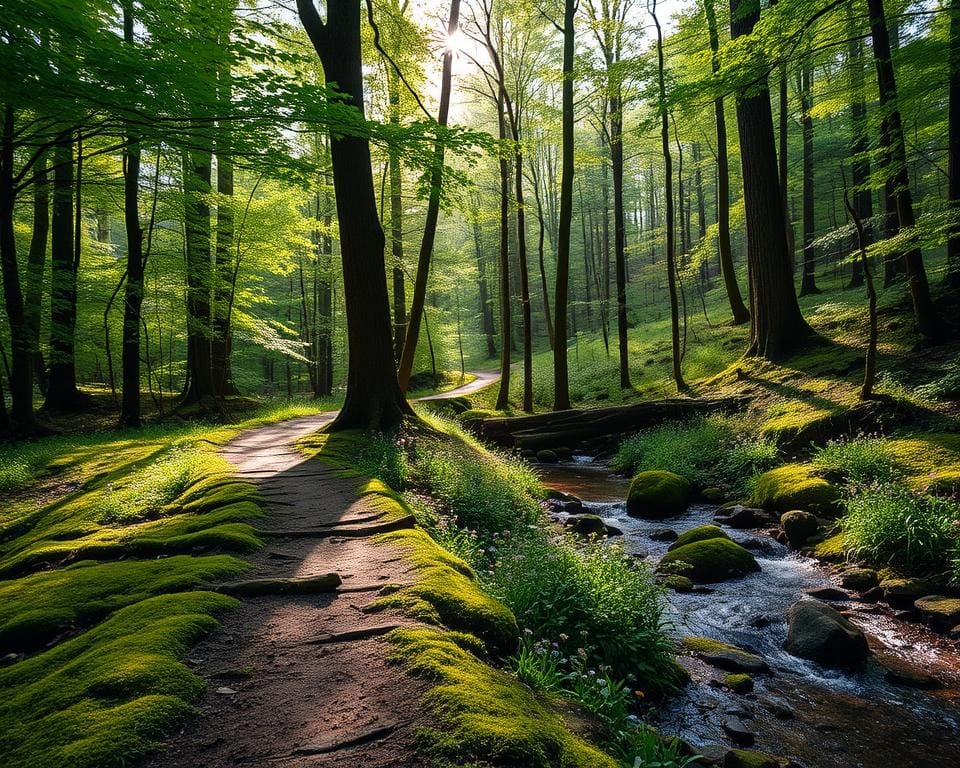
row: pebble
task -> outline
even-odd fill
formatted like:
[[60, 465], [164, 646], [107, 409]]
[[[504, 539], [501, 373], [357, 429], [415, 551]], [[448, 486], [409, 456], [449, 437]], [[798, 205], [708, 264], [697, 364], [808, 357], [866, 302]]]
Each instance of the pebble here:
[[229, 687], [224, 686], [216, 689], [216, 694], [221, 695], [233, 695], [238, 693], [238, 691], [234, 689]]

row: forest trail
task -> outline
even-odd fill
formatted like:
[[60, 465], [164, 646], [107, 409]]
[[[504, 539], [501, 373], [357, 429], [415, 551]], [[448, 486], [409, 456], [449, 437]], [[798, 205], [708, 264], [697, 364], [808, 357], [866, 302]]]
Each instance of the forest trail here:
[[[202, 714], [169, 738], [167, 747], [145, 763], [152, 768], [217, 767], [239, 765], [396, 767], [421, 765], [412, 743], [419, 701], [427, 687], [388, 663], [384, 629], [410, 622], [387, 612], [364, 613], [384, 583], [408, 583], [413, 575], [406, 561], [387, 547], [372, 545], [369, 535], [328, 536], [316, 530], [333, 525], [364, 526], [364, 521], [380, 513], [366, 498], [356, 498], [356, 480], [340, 477], [338, 470], [307, 458], [295, 448], [298, 440], [332, 422], [334, 411], [248, 430], [225, 446], [221, 453], [235, 466], [237, 476], [255, 482], [264, 502], [263, 531], [283, 531], [294, 535], [264, 537], [266, 546], [250, 558], [252, 569], [244, 578], [308, 577], [336, 571], [344, 582], [336, 593], [309, 595], [273, 595], [244, 598], [240, 607], [225, 616], [221, 629], [195, 647], [187, 663], [209, 683], [199, 706]], [[498, 374], [483, 372], [467, 385], [424, 400], [470, 394], [498, 379]], [[350, 638], [337, 642], [337, 634], [350, 632]]]

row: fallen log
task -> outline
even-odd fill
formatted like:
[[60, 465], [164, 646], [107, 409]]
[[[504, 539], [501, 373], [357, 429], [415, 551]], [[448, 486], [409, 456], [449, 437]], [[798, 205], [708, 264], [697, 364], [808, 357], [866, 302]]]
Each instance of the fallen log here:
[[221, 584], [204, 588], [223, 594], [239, 597], [270, 596], [277, 595], [308, 595], [334, 592], [342, 583], [341, 577], [334, 572], [305, 577], [277, 578], [262, 578]]

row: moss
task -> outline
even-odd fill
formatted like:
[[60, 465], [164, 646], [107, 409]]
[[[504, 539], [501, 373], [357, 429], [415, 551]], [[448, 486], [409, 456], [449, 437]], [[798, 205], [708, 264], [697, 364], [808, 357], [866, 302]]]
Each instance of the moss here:
[[686, 637], [681, 642], [681, 646], [694, 655], [719, 668], [737, 672], [761, 672], [767, 669], [766, 663], [758, 656], [731, 645], [711, 638], [701, 637]]
[[817, 558], [831, 562], [840, 562], [846, 559], [845, 537], [843, 533], [838, 533], [827, 538], [815, 546], [814, 551]]
[[689, 481], [675, 473], [664, 470], [651, 470], [638, 473], [631, 482], [627, 497], [627, 510], [631, 514], [647, 517], [664, 517], [683, 512], [687, 506], [692, 490]]
[[503, 416], [504, 414], [495, 410], [479, 408], [471, 408], [461, 413], [458, 418], [464, 423], [479, 421], [488, 418], [495, 418]]
[[473, 633], [483, 640], [496, 653], [505, 655], [514, 652], [519, 632], [515, 618], [508, 608], [482, 590], [469, 566], [464, 562], [439, 546], [421, 529], [395, 531], [378, 537], [378, 543], [400, 548], [412, 564], [416, 573], [415, 581], [379, 598], [374, 605], [376, 609], [395, 608], [419, 620]]
[[888, 448], [897, 464], [905, 471], [912, 486], [918, 490], [927, 488], [937, 493], [946, 495], [957, 494], [960, 489], [960, 433], [931, 433], [904, 438], [893, 439], [888, 442]]
[[750, 693], [754, 687], [753, 679], [749, 674], [743, 673], [727, 673], [722, 676], [721, 681], [725, 686], [734, 692], [740, 694]]
[[816, 474], [816, 468], [809, 464], [794, 463], [785, 465], [764, 473], [757, 479], [751, 501], [752, 505], [783, 512], [795, 509], [817, 512], [828, 512], [834, 510], [839, 499], [839, 492], [836, 487]]
[[536, 452], [536, 458], [539, 463], [557, 463], [559, 460], [558, 455], [553, 449], [542, 449]]
[[230, 598], [201, 591], [153, 597], [123, 608], [94, 628], [43, 653], [0, 670], [0, 687], [5, 694], [0, 701], [0, 751], [8, 768], [42, 768], [58, 765], [86, 768], [127, 764], [158, 746], [159, 739], [177, 721], [192, 711], [192, 704], [204, 688], [204, 682], [178, 661], [198, 638], [215, 627], [213, 615], [237, 604]]
[[821, 407], [797, 401], [792, 401], [782, 408], [785, 412], [773, 416], [763, 423], [759, 430], [761, 436], [779, 443], [791, 442], [800, 439], [805, 435], [811, 435], [819, 433], [829, 425], [840, 409]]
[[435, 759], [451, 761], [458, 765], [471, 764], [508, 768], [514, 766], [529, 768], [615, 768], [616, 761], [570, 732], [561, 717], [517, 679], [487, 665], [478, 659], [469, 639], [459, 635], [426, 629], [403, 629], [392, 632], [389, 639], [393, 647], [392, 660], [435, 684], [423, 700], [434, 721], [419, 731], [420, 748]]
[[661, 559], [658, 568], [662, 569], [683, 562], [691, 567], [682, 573], [697, 583], [712, 583], [742, 576], [761, 570], [753, 556], [748, 550], [726, 538], [712, 538], [691, 543], [668, 552]]
[[719, 527], [712, 525], [705, 525], [692, 528], [680, 534], [676, 540], [669, 546], [668, 552], [694, 542], [719, 538], [728, 539], [728, 535]]
[[120, 608], [159, 594], [186, 590], [205, 582], [227, 578], [239, 574], [249, 566], [241, 561], [225, 556], [203, 557], [179, 556], [157, 560], [116, 562], [107, 564], [85, 561], [59, 570], [42, 572], [14, 580], [0, 582], [0, 653], [31, 651], [50, 641], [59, 633], [72, 628], [87, 626]]
[[756, 751], [737, 749], [732, 749], [726, 753], [723, 763], [723, 768], [778, 768], [780, 763], [770, 756]]
[[661, 583], [665, 586], [677, 592], [690, 592], [694, 587], [694, 582], [688, 577], [678, 574], [669, 574], [662, 578]]

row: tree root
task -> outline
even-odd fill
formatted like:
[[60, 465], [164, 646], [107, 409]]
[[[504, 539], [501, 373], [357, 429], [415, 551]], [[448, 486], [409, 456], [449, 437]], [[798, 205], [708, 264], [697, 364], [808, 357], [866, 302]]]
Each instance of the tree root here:
[[415, 527], [415, 518], [411, 515], [405, 515], [398, 518], [381, 523], [359, 526], [334, 526], [329, 528], [257, 530], [258, 535], [263, 537], [284, 538], [301, 538], [324, 537], [365, 537], [388, 532]]
[[263, 578], [209, 586], [204, 589], [229, 595], [243, 597], [277, 595], [309, 595], [335, 592], [342, 583], [341, 577], [335, 572], [306, 577], [280, 578]]

